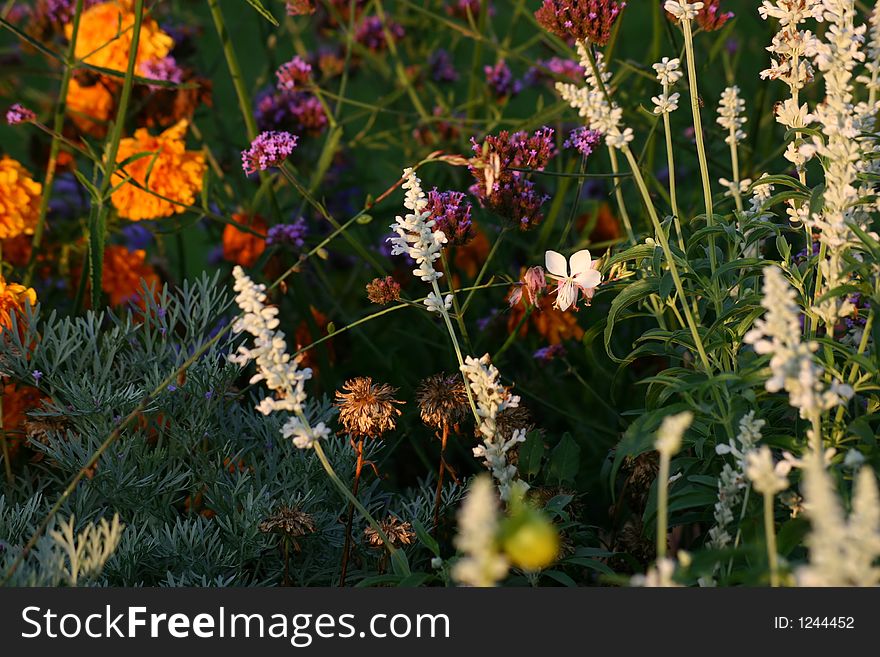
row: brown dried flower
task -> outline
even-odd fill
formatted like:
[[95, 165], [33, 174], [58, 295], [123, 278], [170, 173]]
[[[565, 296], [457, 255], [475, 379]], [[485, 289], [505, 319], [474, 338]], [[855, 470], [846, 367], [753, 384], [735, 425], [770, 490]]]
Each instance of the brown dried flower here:
[[376, 278], [366, 285], [368, 299], [373, 303], [381, 305], [385, 305], [400, 300], [400, 285], [389, 275], [384, 278]]
[[263, 533], [276, 533], [289, 538], [297, 538], [316, 531], [316, 525], [314, 519], [310, 514], [306, 513], [295, 507], [282, 506], [258, 525], [259, 531]]
[[440, 373], [428, 377], [419, 384], [416, 393], [421, 418], [425, 424], [438, 430], [455, 425], [464, 420], [469, 411], [469, 402], [463, 379], [458, 375]]
[[373, 384], [371, 377], [359, 377], [346, 381], [342, 388], [347, 392], [336, 391], [336, 406], [340, 409], [339, 420], [347, 432], [352, 436], [360, 438], [366, 437], [375, 438], [396, 427], [397, 418], [402, 412], [394, 406], [405, 403], [394, 398], [397, 389], [385, 384]]
[[[390, 541], [393, 547], [398, 548], [413, 543], [415, 536], [412, 526], [410, 522], [406, 522], [392, 516], [389, 516], [380, 522], [380, 526]], [[374, 548], [383, 548], [383, 542], [377, 531], [368, 525], [364, 532], [365, 538], [369, 547]]]

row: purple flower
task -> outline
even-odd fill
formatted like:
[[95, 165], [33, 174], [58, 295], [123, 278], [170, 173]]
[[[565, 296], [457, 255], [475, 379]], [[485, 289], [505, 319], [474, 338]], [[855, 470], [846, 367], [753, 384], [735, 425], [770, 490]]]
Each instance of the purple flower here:
[[295, 222], [288, 224], [278, 224], [271, 227], [268, 231], [266, 241], [267, 246], [280, 245], [288, 245], [300, 250], [303, 247], [305, 238], [308, 232], [308, 228], [304, 218], [300, 217]]
[[259, 171], [264, 171], [271, 167], [276, 167], [280, 165], [290, 156], [297, 145], [298, 137], [287, 132], [279, 131], [268, 131], [260, 134], [251, 144], [250, 148], [242, 152], [242, 163], [245, 173], [249, 175]]
[[564, 148], [569, 148], [579, 151], [585, 158], [593, 152], [594, 148], [600, 144], [601, 140], [601, 135], [598, 131], [590, 130], [584, 127], [580, 127], [571, 132], [568, 139], [563, 144]]
[[312, 69], [311, 65], [299, 56], [295, 56], [292, 60], [282, 65], [276, 72], [279, 88], [288, 91], [294, 91], [297, 86], [301, 86], [305, 84], [309, 81]]
[[539, 361], [548, 362], [556, 358], [564, 356], [566, 352], [562, 344], [553, 344], [539, 349], [534, 352], [533, 357], [534, 359]]
[[430, 56], [428, 62], [432, 79], [436, 82], [455, 82], [459, 77], [458, 73], [454, 67], [451, 57], [447, 51], [441, 48], [433, 52]]
[[500, 60], [493, 66], [485, 66], [484, 70], [486, 77], [487, 84], [494, 95], [500, 99], [511, 97], [516, 95], [522, 91], [523, 85], [521, 81], [514, 79], [511, 71], [504, 60]]
[[435, 188], [427, 194], [428, 204], [426, 208], [431, 214], [431, 218], [435, 220], [435, 229], [440, 230], [445, 234], [450, 243], [457, 245], [463, 245], [470, 241], [475, 235], [471, 219], [472, 205], [465, 201], [465, 193], [454, 191], [439, 192]]
[[387, 45], [386, 32], [385, 27], [394, 41], [398, 41], [405, 36], [405, 29], [399, 24], [390, 20], [385, 25], [378, 16], [369, 16], [357, 28], [355, 34], [356, 41], [373, 52], [380, 52], [386, 49]]
[[43, 376], [42, 372], [38, 370], [33, 370], [32, 375], [36, 384], [39, 384], [40, 381]]
[[[183, 80], [183, 71], [172, 56], [167, 56], [163, 58], [147, 60], [141, 65], [139, 73], [143, 77], [153, 80], [169, 82], [175, 84], [180, 84]], [[154, 91], [163, 89], [161, 85], [148, 85], [148, 87]]]
[[36, 119], [35, 113], [21, 104], [16, 103], [10, 107], [6, 114], [7, 123], [14, 126], [33, 121]]
[[538, 60], [535, 66], [530, 68], [524, 77], [525, 83], [529, 85], [545, 82], [552, 84], [559, 78], [576, 83], [582, 82], [585, 74], [585, 70], [577, 61], [556, 57], [546, 60]]
[[303, 133], [318, 135], [327, 127], [328, 120], [320, 101], [310, 93], [302, 91], [270, 90], [265, 91], [258, 95], [255, 105], [255, 117], [261, 130], [275, 130], [284, 129], [302, 134]]

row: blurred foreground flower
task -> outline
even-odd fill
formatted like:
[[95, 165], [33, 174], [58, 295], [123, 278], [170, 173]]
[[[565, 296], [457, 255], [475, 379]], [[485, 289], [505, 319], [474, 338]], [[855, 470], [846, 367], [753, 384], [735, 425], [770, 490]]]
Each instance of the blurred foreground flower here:
[[13, 314], [20, 315], [24, 310], [25, 304], [35, 305], [37, 300], [35, 291], [31, 288], [27, 288], [22, 285], [15, 283], [8, 283], [0, 273], [0, 333], [11, 327], [12, 317]]
[[0, 239], [8, 239], [24, 234], [28, 235], [33, 234], [39, 215], [40, 196], [42, 191], [42, 184], [34, 181], [28, 171], [17, 161], [5, 155], [0, 160]]
[[458, 513], [458, 532], [455, 538], [455, 546], [465, 555], [457, 561], [452, 570], [452, 576], [459, 585], [477, 587], [493, 587], [508, 574], [508, 562], [498, 548], [497, 542], [498, 520], [498, 503], [491, 480], [487, 475], [480, 475], [473, 480], [468, 493]]

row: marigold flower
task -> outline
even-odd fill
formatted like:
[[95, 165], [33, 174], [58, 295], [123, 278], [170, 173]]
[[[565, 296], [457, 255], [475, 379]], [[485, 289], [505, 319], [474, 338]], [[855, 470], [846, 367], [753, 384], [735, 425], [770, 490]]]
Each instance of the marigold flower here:
[[75, 77], [70, 80], [66, 100], [67, 111], [74, 124], [80, 131], [98, 138], [102, 138], [106, 135], [108, 123], [113, 113], [115, 102], [115, 97], [104, 81], [99, 81], [91, 85], [81, 84]]
[[[120, 141], [117, 164], [138, 153], [153, 153], [125, 165], [125, 173], [144, 188], [151, 190], [152, 194], [129, 183], [123, 185], [112, 194], [112, 201], [120, 216], [134, 221], [166, 217], [182, 212], [195, 203], [196, 195], [201, 192], [206, 165], [204, 155], [200, 152], [186, 150], [185, 137], [188, 126], [188, 120], [182, 120], [156, 137], [143, 128], [137, 130], [134, 137]], [[117, 184], [123, 180], [122, 173], [116, 172], [113, 183]]]
[[0, 239], [7, 239], [23, 234], [33, 234], [34, 228], [38, 220], [40, 199], [42, 188], [41, 184], [33, 180], [29, 172], [17, 161], [7, 156], [3, 156], [0, 160]]
[[26, 303], [32, 305], [36, 305], [36, 292], [31, 288], [25, 288], [23, 285], [15, 283], [8, 283], [0, 273], [0, 333], [11, 327], [12, 319], [12, 314], [19, 314], [23, 312]]
[[[91, 65], [118, 71], [126, 71], [133, 38], [133, 27], [135, 23], [135, 15], [132, 0], [110, 0], [87, 9], [81, 16], [74, 57]], [[135, 71], [141, 76], [144, 72], [142, 68], [147, 61], [162, 59], [169, 55], [174, 45], [173, 39], [159, 27], [158, 23], [145, 11], [140, 32]], [[74, 25], [68, 24], [65, 28], [65, 36], [71, 40]]]
[[111, 245], [104, 250], [104, 262], [102, 276], [102, 290], [109, 296], [111, 305], [117, 306], [132, 301], [139, 300], [142, 290], [142, 281], [149, 287], [159, 284], [159, 278], [152, 266], [146, 262], [146, 252], [142, 250], [130, 250], [123, 246]]
[[374, 384], [370, 377], [358, 377], [344, 382], [343, 388], [346, 392], [336, 391], [336, 405], [339, 409], [339, 421], [351, 436], [377, 438], [396, 427], [397, 418], [402, 412], [395, 406], [405, 403], [394, 398], [397, 389], [385, 384]]
[[232, 224], [227, 224], [224, 229], [222, 238], [224, 259], [232, 263], [247, 267], [252, 267], [266, 249], [266, 239], [267, 225], [264, 219], [258, 215], [234, 214], [232, 218], [237, 223], [250, 227], [259, 234], [244, 231]]

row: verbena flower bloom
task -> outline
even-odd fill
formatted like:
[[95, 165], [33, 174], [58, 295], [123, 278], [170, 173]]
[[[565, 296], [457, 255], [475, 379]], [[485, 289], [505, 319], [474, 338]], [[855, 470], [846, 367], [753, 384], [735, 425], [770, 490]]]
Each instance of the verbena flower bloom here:
[[242, 152], [242, 163], [245, 173], [249, 175], [273, 167], [278, 167], [291, 155], [298, 143], [298, 137], [287, 132], [281, 131], [268, 131], [260, 134], [251, 144], [250, 148]]
[[452, 245], [465, 245], [474, 238], [475, 234], [471, 218], [472, 206], [467, 201], [464, 193], [453, 191], [438, 192], [436, 188], [427, 194], [428, 202], [427, 208], [435, 222], [436, 229], [442, 231]]
[[718, 112], [717, 123], [727, 130], [728, 134], [725, 138], [725, 144], [738, 144], [746, 138], [746, 133], [741, 129], [747, 120], [743, 115], [745, 110], [745, 102], [740, 96], [739, 86], [726, 87], [721, 96]]
[[285, 245], [290, 246], [296, 249], [301, 249], [305, 244], [304, 240], [308, 233], [308, 226], [304, 218], [300, 217], [294, 222], [287, 224], [277, 224], [269, 228], [266, 237], [266, 246], [281, 245]]
[[569, 137], [563, 144], [564, 148], [569, 148], [579, 151], [583, 157], [588, 157], [601, 142], [602, 135], [596, 131], [584, 127], [580, 127], [571, 131]]
[[434, 262], [440, 258], [443, 245], [447, 243], [447, 237], [442, 231], [434, 229], [436, 223], [428, 209], [428, 200], [422, 189], [420, 180], [412, 168], [406, 168], [403, 173], [403, 187], [406, 191], [404, 205], [410, 212], [402, 216], [397, 216], [396, 221], [391, 227], [395, 234], [387, 240], [392, 246], [392, 255], [406, 254], [418, 265], [412, 274], [427, 282], [435, 281], [442, 277], [442, 272], [435, 270]]
[[310, 15], [315, 13], [316, 9], [314, 0], [287, 0], [286, 5], [286, 12], [288, 16]]
[[500, 413], [507, 409], [519, 407], [520, 397], [513, 394], [499, 382], [500, 374], [486, 353], [480, 360], [468, 355], [460, 369], [467, 378], [477, 409], [477, 413], [480, 419], [478, 430], [484, 442], [473, 450], [474, 456], [483, 459], [483, 463], [490, 471], [497, 482], [502, 500], [508, 500], [515, 486], [524, 491], [529, 487], [526, 483], [518, 479], [518, 469], [509, 462], [508, 452], [519, 443], [525, 441], [525, 429], [513, 429], [508, 439], [500, 432], [497, 423]]
[[504, 60], [500, 60], [493, 66], [485, 66], [484, 69], [487, 84], [491, 92], [499, 99], [507, 98], [515, 96], [521, 92], [523, 87], [522, 82], [515, 80], [509, 67]]
[[[257, 406], [258, 410], [266, 415], [279, 410], [301, 414], [306, 397], [305, 382], [313, 376], [310, 368], [298, 368], [303, 356], [292, 357], [288, 354], [285, 334], [279, 330], [278, 308], [266, 305], [266, 289], [264, 284], [255, 284], [244, 272], [239, 265], [233, 268], [234, 288], [237, 294], [235, 301], [244, 314], [233, 325], [233, 332], [238, 333], [245, 332], [253, 337], [253, 347], [239, 346], [237, 352], [229, 356], [230, 361], [243, 366], [252, 361], [256, 364], [257, 371], [250, 379], [251, 384], [265, 381], [266, 385], [275, 395], [263, 398]], [[291, 435], [303, 436], [306, 429], [297, 418], [291, 418], [291, 423], [285, 427]]]
[[611, 0], [544, 0], [543, 4], [535, 13], [535, 18], [542, 27], [564, 40], [588, 41], [603, 47], [609, 40], [612, 27], [627, 3]]
[[255, 101], [255, 117], [260, 130], [277, 130], [281, 129], [293, 132], [314, 135], [318, 135], [328, 126], [328, 119], [323, 107], [318, 99], [312, 93], [304, 91], [288, 91], [284, 89], [264, 91], [258, 95]]
[[276, 72], [276, 76], [279, 88], [289, 91], [293, 91], [298, 87], [305, 85], [310, 79], [312, 68], [309, 63], [299, 56], [296, 56], [288, 62], [280, 66]]
[[17, 103], [12, 105], [6, 113], [6, 120], [9, 125], [18, 125], [36, 120], [36, 114], [31, 110], [20, 104]]
[[459, 76], [455, 68], [450, 54], [444, 49], [440, 48], [431, 53], [428, 62], [431, 78], [436, 82], [453, 82], [457, 80]]
[[384, 24], [378, 16], [370, 16], [365, 19], [357, 28], [355, 32], [355, 39], [363, 46], [374, 52], [382, 52], [388, 47], [386, 29], [388, 33], [395, 42], [401, 39], [405, 36], [405, 30], [400, 24], [390, 20]]
[[690, 426], [693, 420], [693, 414], [689, 411], [685, 411], [680, 413], [664, 417], [658, 430], [654, 445], [656, 450], [663, 456], [672, 456], [681, 449], [683, 437], [685, 432]]
[[721, 11], [720, 0], [705, 0], [703, 8], [698, 13], [696, 17], [697, 24], [705, 31], [716, 31], [722, 28], [730, 19], [734, 17], [734, 13], [730, 11]]
[[573, 254], [567, 264], [565, 257], [556, 251], [548, 250], [545, 255], [545, 264], [548, 277], [558, 282], [557, 289], [557, 296], [554, 306], [563, 312], [573, 306], [576, 310], [579, 293], [583, 294], [588, 303], [592, 297], [593, 289], [599, 285], [602, 278], [601, 273], [594, 268], [589, 250], [581, 250]]
[[[147, 60], [142, 65], [140, 71], [141, 76], [148, 79], [168, 82], [176, 84], [180, 84], [183, 80], [184, 76], [184, 71], [177, 63], [174, 57], [170, 56]], [[149, 85], [150, 89], [155, 91], [163, 88], [158, 85]]]
[[791, 462], [784, 460], [774, 463], [773, 456], [769, 448], [765, 445], [758, 449], [752, 450], [746, 454], [746, 463], [745, 472], [757, 492], [767, 496], [773, 496], [789, 487], [788, 476], [791, 469]]
[[475, 478], [472, 482], [468, 493], [458, 513], [458, 527], [455, 539], [455, 547], [464, 554], [455, 564], [452, 570], [452, 576], [460, 585], [476, 587], [489, 587], [494, 586], [507, 575], [509, 565], [497, 547], [498, 519], [498, 503], [490, 479], [484, 475]]

